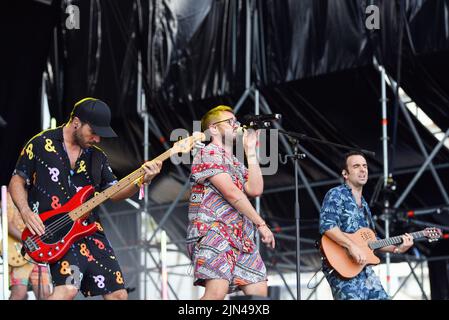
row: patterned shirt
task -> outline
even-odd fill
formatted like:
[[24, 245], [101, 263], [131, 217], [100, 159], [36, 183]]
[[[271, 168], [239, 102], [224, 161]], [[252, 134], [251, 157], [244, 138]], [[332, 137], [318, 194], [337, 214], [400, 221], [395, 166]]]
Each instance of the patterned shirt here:
[[328, 230], [337, 226], [342, 232], [353, 233], [363, 227], [370, 227], [369, 222], [373, 227], [372, 216], [368, 205], [362, 195], [361, 201], [362, 207], [359, 208], [348, 185], [344, 184], [328, 191], [324, 199], [320, 214], [320, 234], [324, 234]]
[[210, 230], [219, 233], [229, 241], [230, 245], [243, 252], [253, 252], [255, 247], [254, 240], [254, 225], [247, 217], [241, 214], [231, 205], [226, 201], [222, 195], [208, 179], [220, 173], [226, 173], [230, 175], [234, 184], [244, 192], [244, 185], [247, 181], [248, 177], [248, 169], [233, 155], [227, 155], [223, 148], [211, 143], [197, 153], [193, 160], [190, 179], [191, 187], [191, 192], [189, 208], [189, 224], [187, 232], [187, 242], [188, 246], [194, 244]]
[[[98, 147], [90, 147], [82, 150], [76, 162], [74, 169], [71, 169], [70, 162], [64, 143], [63, 132], [63, 125], [55, 129], [47, 130], [40, 133], [33, 137], [25, 146], [22, 150], [16, 165], [13, 175], [18, 175], [25, 179], [28, 193], [28, 202], [31, 210], [37, 213], [41, 213], [58, 208], [70, 200], [84, 185], [94, 185], [96, 192], [100, 192], [110, 186], [116, 183], [117, 180], [110, 167], [106, 156]], [[95, 161], [101, 167], [96, 170], [100, 170], [100, 181], [95, 185], [92, 173], [92, 164], [94, 152], [99, 160]], [[97, 213], [92, 213], [87, 221], [92, 222], [99, 222], [99, 218]], [[103, 231], [100, 225], [99, 230]]]

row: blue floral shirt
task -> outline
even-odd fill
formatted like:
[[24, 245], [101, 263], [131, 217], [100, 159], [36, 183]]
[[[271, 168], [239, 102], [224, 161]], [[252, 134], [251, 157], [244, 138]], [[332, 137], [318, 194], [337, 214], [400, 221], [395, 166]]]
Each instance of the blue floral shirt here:
[[344, 184], [328, 191], [324, 199], [320, 214], [320, 234], [324, 234], [328, 230], [338, 226], [342, 232], [353, 233], [363, 227], [372, 227], [373, 225], [371, 212], [368, 205], [362, 195], [361, 201], [362, 207], [359, 208], [354, 198], [350, 187]]
[[[343, 232], [348, 233], [353, 233], [361, 228], [366, 227], [374, 229], [374, 225], [369, 207], [362, 195], [361, 207], [358, 206], [355, 200], [350, 187], [345, 184], [330, 189], [324, 198], [320, 214], [320, 234], [324, 234], [328, 230], [337, 227]], [[379, 279], [370, 266], [368, 266], [357, 276], [351, 279], [342, 279], [334, 272], [332, 272], [328, 265], [323, 261], [323, 271], [331, 288], [334, 299], [343, 300], [370, 300], [389, 299]]]

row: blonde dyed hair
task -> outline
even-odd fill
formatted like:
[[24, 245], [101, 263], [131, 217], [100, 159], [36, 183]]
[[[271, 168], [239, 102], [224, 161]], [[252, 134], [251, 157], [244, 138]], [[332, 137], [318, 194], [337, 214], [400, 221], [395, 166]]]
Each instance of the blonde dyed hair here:
[[209, 125], [217, 121], [220, 121], [220, 113], [223, 112], [230, 112], [234, 114], [233, 110], [231, 107], [224, 105], [219, 105], [210, 110], [202, 117], [201, 121], [201, 125], [202, 131], [204, 131], [208, 129]]

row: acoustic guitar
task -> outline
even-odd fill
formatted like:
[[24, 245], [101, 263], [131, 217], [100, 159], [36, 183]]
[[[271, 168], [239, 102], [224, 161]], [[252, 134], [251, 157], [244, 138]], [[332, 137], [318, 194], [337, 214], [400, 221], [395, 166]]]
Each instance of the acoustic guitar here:
[[[343, 233], [360, 247], [367, 257], [366, 263], [361, 265], [352, 259], [347, 249], [341, 246], [327, 236], [323, 235], [320, 242], [320, 249], [327, 262], [342, 278], [349, 279], [356, 276], [368, 265], [376, 265], [380, 263], [380, 259], [374, 254], [374, 250], [376, 250], [387, 246], [399, 244], [403, 241], [401, 236], [397, 236], [380, 240], [377, 240], [374, 232], [368, 228], [362, 228], [354, 233]], [[441, 229], [436, 228], [426, 228], [426, 229], [416, 232], [411, 233], [413, 239], [428, 238], [429, 242], [438, 240], [442, 235]]]
[[[22, 266], [27, 263], [27, 260], [22, 256], [21, 252], [22, 246], [21, 242], [10, 236], [8, 236], [8, 264], [13, 267], [18, 267]], [[2, 248], [3, 250], [3, 243], [4, 242], [0, 241], [0, 255], [3, 255]]]

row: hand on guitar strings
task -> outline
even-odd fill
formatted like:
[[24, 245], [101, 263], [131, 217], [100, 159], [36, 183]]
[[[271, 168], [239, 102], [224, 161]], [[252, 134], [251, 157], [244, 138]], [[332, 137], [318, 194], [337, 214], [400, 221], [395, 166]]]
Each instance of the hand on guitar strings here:
[[21, 212], [21, 216], [27, 227], [33, 235], [37, 235], [42, 236], [45, 232], [45, 227], [41, 219], [38, 214], [37, 214], [30, 209], [29, 208]]
[[402, 236], [403, 241], [400, 245], [395, 248], [398, 248], [394, 251], [397, 253], [405, 253], [409, 248], [413, 246], [413, 236], [407, 233]]

